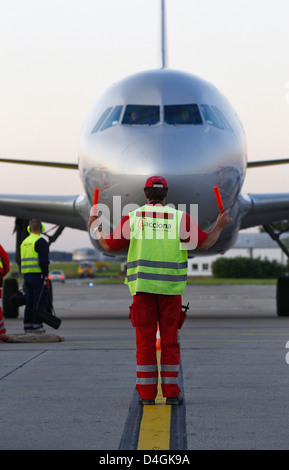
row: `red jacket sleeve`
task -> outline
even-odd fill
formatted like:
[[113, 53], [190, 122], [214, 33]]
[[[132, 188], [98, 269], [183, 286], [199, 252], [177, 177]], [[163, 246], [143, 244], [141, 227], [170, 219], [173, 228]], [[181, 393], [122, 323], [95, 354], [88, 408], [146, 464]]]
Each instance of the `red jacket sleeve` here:
[[201, 230], [201, 229], [192, 217], [188, 214], [184, 214], [181, 221], [180, 232], [180, 237], [181, 241], [187, 245], [189, 249], [195, 249], [199, 247], [208, 237], [208, 233]]
[[105, 236], [105, 240], [109, 247], [112, 251], [119, 251], [127, 249], [129, 247], [130, 237], [130, 232], [129, 217], [128, 215], [123, 217], [116, 227], [114, 231], [110, 234]]
[[9, 272], [10, 268], [10, 263], [8, 254], [6, 252], [2, 246], [0, 244], [0, 258], [2, 262], [3, 266], [3, 270], [2, 268], [0, 268], [0, 272], [2, 276], [4, 276]]

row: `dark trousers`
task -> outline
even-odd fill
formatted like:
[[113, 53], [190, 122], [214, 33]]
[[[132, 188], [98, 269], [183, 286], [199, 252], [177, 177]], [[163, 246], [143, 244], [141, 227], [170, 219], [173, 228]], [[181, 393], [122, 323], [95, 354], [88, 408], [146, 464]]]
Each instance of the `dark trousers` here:
[[[35, 313], [36, 307], [40, 296], [43, 285], [43, 278], [41, 274], [37, 273], [32, 273], [30, 274], [25, 274], [24, 277], [26, 296], [26, 304], [24, 314], [24, 328], [28, 329], [36, 326], [40, 326], [43, 324], [36, 318]], [[46, 286], [45, 286], [42, 293], [38, 308], [41, 309], [46, 310], [48, 301], [48, 291]]]

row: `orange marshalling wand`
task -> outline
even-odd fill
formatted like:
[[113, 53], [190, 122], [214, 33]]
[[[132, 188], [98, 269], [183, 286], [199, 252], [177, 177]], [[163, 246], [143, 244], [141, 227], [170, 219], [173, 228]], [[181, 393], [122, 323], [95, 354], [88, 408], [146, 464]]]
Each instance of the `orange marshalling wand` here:
[[99, 189], [97, 188], [95, 188], [94, 192], [93, 209], [93, 216], [97, 217], [97, 210], [99, 194]]
[[224, 211], [223, 203], [221, 197], [218, 186], [214, 186], [214, 190], [216, 198], [220, 213], [222, 214]]
[[160, 334], [159, 323], [157, 327], [156, 342], [156, 350], [161, 350], [161, 341]]

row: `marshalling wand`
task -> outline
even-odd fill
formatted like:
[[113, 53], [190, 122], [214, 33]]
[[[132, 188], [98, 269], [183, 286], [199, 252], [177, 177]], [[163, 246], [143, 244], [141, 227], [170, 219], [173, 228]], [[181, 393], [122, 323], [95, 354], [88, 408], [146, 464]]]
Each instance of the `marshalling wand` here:
[[224, 211], [224, 209], [222, 200], [218, 186], [214, 186], [214, 189], [213, 187], [215, 194], [216, 198], [220, 213], [221, 215]]

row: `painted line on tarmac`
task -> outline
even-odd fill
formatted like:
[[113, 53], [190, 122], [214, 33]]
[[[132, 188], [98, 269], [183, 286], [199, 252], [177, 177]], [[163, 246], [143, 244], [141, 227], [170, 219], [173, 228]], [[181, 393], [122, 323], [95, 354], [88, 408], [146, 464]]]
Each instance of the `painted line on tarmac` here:
[[157, 351], [158, 375], [158, 389], [155, 401], [155, 405], [147, 405], [143, 406], [143, 411], [139, 434], [137, 450], [170, 450], [170, 439], [171, 417], [171, 405], [167, 406], [165, 403], [165, 399], [162, 395], [160, 379], [160, 351]]
[[[267, 338], [261, 339], [228, 339], [224, 338], [216, 339], [209, 338], [197, 339], [186, 339], [182, 338], [182, 343], [242, 343], [278, 343], [282, 341], [281, 338], [271, 339]], [[80, 339], [79, 337], [75, 337], [64, 335], [64, 340], [66, 343], [77, 344], [77, 343], [82, 344], [90, 344], [95, 343], [93, 344], [99, 343], [106, 344], [110, 343], [115, 344], [124, 344], [124, 343], [128, 344], [135, 345], [135, 340], [127, 340], [105, 339], [101, 340], [96, 338], [94, 339]]]
[[181, 337], [188, 336], [273, 336], [282, 336], [284, 335], [283, 331], [282, 333], [275, 333], [271, 332], [267, 333], [266, 332], [254, 333], [243, 332], [238, 333], [234, 332], [215, 332], [217, 331], [211, 332], [186, 332], [186, 331], [182, 333]]
[[191, 339], [193, 340], [183, 340], [183, 343], [203, 343], [201, 344], [208, 343], [277, 343], [275, 342], [280, 343], [282, 339], [277, 340], [277, 339], [249, 339], [209, 339], [197, 340]]
[[[187, 450], [186, 417], [186, 412], [185, 397], [182, 405], [165, 405], [165, 399], [162, 395], [160, 381], [159, 379], [158, 384], [158, 392], [155, 405], [147, 405], [143, 406], [138, 403], [139, 396], [135, 388], [119, 448], [121, 450]], [[184, 397], [182, 365], [180, 363], [179, 380], [179, 384], [181, 391], [181, 395]], [[160, 359], [160, 355], [158, 350], [158, 364]]]

